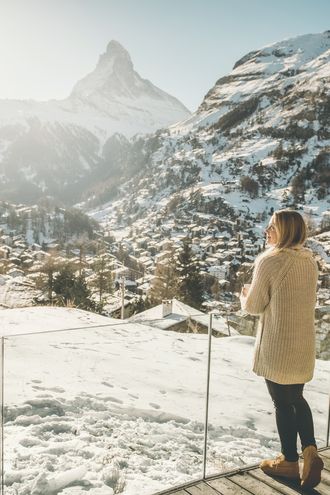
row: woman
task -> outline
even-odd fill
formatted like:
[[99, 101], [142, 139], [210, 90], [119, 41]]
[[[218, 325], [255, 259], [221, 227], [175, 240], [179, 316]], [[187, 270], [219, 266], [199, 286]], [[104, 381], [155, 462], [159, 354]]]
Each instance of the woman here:
[[256, 259], [251, 286], [243, 288], [240, 296], [242, 309], [253, 315], [260, 315], [256, 341], [253, 370], [256, 374], [265, 377], [267, 387], [275, 407], [277, 427], [281, 444], [281, 455], [274, 460], [264, 460], [259, 466], [267, 474], [293, 479], [300, 479], [297, 446], [297, 433], [301, 440], [304, 462], [301, 485], [305, 487], [314, 487], [320, 482], [323, 463], [317, 452], [312, 414], [308, 404], [303, 396], [304, 384], [312, 379], [315, 365], [315, 340], [314, 317], [318, 271], [316, 262], [313, 258], [311, 250], [303, 247], [306, 237], [306, 226], [303, 218], [298, 212], [290, 210], [281, 210], [274, 213], [266, 230], [267, 245], [270, 247]]

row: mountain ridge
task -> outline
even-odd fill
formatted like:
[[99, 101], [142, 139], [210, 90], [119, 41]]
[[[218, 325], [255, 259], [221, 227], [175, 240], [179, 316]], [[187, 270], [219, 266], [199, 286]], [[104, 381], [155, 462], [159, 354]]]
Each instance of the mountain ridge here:
[[188, 116], [190, 112], [175, 98], [140, 77], [134, 69], [129, 53], [117, 42], [113, 41], [108, 44], [106, 52], [101, 55], [95, 69], [76, 84], [68, 98], [61, 100], [51, 100], [44, 102], [29, 100], [0, 100], [0, 191], [5, 199], [16, 201], [30, 201], [47, 194], [64, 201], [71, 200], [70, 185], [76, 190], [75, 200], [79, 199], [79, 182], [82, 193], [86, 186], [82, 182], [94, 181], [93, 175], [97, 175], [98, 168], [104, 166], [104, 157], [103, 150], [111, 135], [121, 134], [130, 140], [133, 136], [150, 133]]
[[[196, 112], [183, 121], [170, 126], [168, 130], [158, 133], [159, 146], [155, 153], [151, 155], [147, 166], [129, 182], [123, 185], [123, 194], [116, 204], [116, 208], [125, 213], [129, 211], [130, 222], [144, 222], [149, 225], [159, 214], [164, 222], [172, 202], [189, 212], [208, 213], [208, 204], [218, 202], [218, 206], [213, 208], [215, 213], [228, 215], [234, 218], [250, 214], [255, 219], [274, 209], [291, 206], [307, 208], [320, 219], [323, 212], [328, 208], [330, 151], [330, 32], [319, 34], [305, 35], [270, 45], [241, 58], [233, 71], [218, 80], [208, 92]], [[116, 228], [116, 220], [113, 216], [108, 223]], [[104, 221], [107, 222], [108, 208], [104, 208]], [[199, 199], [196, 204], [197, 191]]]

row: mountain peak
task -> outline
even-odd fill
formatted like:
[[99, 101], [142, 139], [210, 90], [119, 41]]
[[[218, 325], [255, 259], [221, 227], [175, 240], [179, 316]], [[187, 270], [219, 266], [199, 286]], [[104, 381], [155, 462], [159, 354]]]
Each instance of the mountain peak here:
[[73, 89], [72, 95], [84, 98], [92, 96], [95, 92], [104, 96], [109, 95], [112, 97], [119, 94], [123, 94], [124, 89], [127, 85], [132, 85], [134, 80], [134, 69], [132, 61], [128, 52], [119, 42], [112, 40], [108, 44], [105, 52], [100, 55], [98, 62], [94, 71], [89, 74], [77, 83]]
[[[144, 112], [154, 114], [155, 108], [158, 108], [161, 113], [170, 111], [170, 114], [173, 110], [177, 118], [170, 117], [169, 121], [175, 122], [188, 116], [190, 112], [176, 99], [158, 88], [146, 79], [142, 79], [134, 69], [133, 63], [128, 52], [119, 42], [113, 40], [108, 43], [105, 53], [100, 55], [96, 68], [92, 72], [76, 83], [71, 94], [70, 98], [85, 102], [88, 106], [92, 106], [101, 110], [103, 114], [107, 113], [109, 116], [113, 116], [118, 110], [127, 112], [127, 108], [123, 110], [128, 104], [130, 108], [141, 105], [143, 100]], [[146, 110], [147, 101], [149, 101], [150, 109]]]
[[[113, 40], [108, 43], [105, 52], [101, 54], [94, 70], [76, 83], [68, 100], [68, 104], [76, 113], [78, 108], [94, 112], [107, 118], [118, 132], [122, 132], [122, 125], [118, 122], [129, 122], [129, 126], [133, 131], [123, 132], [128, 135], [132, 135], [136, 132], [141, 132], [140, 129], [146, 132], [174, 123], [187, 117], [191, 113], [178, 100], [155, 86], [149, 81], [140, 77], [134, 69], [133, 63], [128, 52], [118, 41]], [[141, 125], [136, 125], [142, 121]]]
[[102, 68], [102, 67], [110, 65], [111, 68], [115, 67], [132, 71], [133, 69], [133, 65], [132, 61], [128, 52], [120, 43], [115, 40], [111, 40], [107, 45], [106, 52], [101, 55], [98, 63], [96, 69]]
[[251, 51], [236, 62], [233, 68], [234, 70], [240, 66], [251, 63], [264, 63], [267, 57], [270, 63], [273, 63], [276, 71], [275, 62], [280, 63], [284, 61], [283, 65], [291, 63], [297, 66], [303, 65], [309, 61], [314, 59], [329, 49], [330, 43], [330, 38], [329, 31], [325, 31], [324, 33], [308, 34], [300, 35], [295, 37], [289, 38], [267, 45], [260, 49], [255, 51]]
[[106, 50], [106, 54], [110, 56], [114, 56], [112, 55], [119, 56], [128, 56], [129, 58], [129, 55], [127, 51], [119, 42], [115, 40], [111, 40], [108, 44]]

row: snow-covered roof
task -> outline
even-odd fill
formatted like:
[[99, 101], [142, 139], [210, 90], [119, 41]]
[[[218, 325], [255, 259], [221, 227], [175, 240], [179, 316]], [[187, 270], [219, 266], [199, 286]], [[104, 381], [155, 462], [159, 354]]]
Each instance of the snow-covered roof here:
[[[164, 317], [163, 316], [163, 304], [158, 305], [145, 311], [132, 316], [129, 320], [131, 322], [147, 323], [149, 325], [158, 327], [165, 330], [189, 319], [206, 327], [209, 325], [209, 315], [197, 310], [196, 309], [173, 298], [172, 301], [172, 313]], [[228, 335], [228, 328], [225, 319], [217, 315], [217, 317], [213, 319], [213, 329], [218, 332]]]

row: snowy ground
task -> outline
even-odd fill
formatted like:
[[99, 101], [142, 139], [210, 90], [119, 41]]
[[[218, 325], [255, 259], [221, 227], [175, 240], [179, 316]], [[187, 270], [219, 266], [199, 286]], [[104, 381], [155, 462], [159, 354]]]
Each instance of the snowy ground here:
[[12, 278], [8, 276], [0, 283], [0, 309], [3, 307], [11, 308], [15, 308], [32, 305], [33, 303], [33, 299], [38, 293], [31, 284], [27, 282], [26, 278], [20, 277]]
[[[201, 476], [203, 445], [206, 378], [207, 336], [169, 332], [135, 323], [126, 323], [77, 310], [60, 308], [28, 308], [2, 311], [3, 319], [2, 333], [7, 335], [5, 346], [5, 495], [52, 495], [58, 493], [69, 495], [105, 495], [115, 493], [147, 495]], [[208, 453], [208, 474], [242, 465], [258, 462], [262, 458], [274, 455], [278, 451], [271, 405], [264, 383], [250, 371], [254, 338], [237, 336], [213, 340]], [[314, 410], [317, 437], [321, 446], [325, 441], [330, 362], [318, 361], [314, 380], [308, 385], [306, 395]], [[14, 333], [86, 326], [86, 329], [15, 337]], [[105, 323], [110, 326], [94, 328]]]

